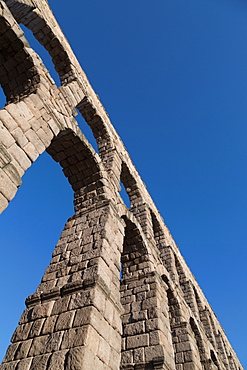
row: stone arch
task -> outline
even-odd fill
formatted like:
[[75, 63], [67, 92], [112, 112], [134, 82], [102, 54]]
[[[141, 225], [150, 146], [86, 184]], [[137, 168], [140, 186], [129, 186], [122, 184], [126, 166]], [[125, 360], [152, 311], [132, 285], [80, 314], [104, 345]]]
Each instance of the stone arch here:
[[71, 129], [67, 129], [60, 132], [52, 141], [50, 145], [47, 149], [47, 151], [55, 161], [60, 163], [64, 174], [67, 178], [75, 192], [84, 187], [88, 186], [93, 183], [96, 182], [102, 178], [102, 168], [96, 159], [96, 155], [93, 149], [82, 134], [76, 135]]
[[183, 286], [186, 280], [186, 276], [181, 264], [179, 261], [177, 256], [175, 254], [175, 262], [176, 268], [179, 278], [179, 282], [180, 286], [182, 289], [183, 291]]
[[182, 312], [178, 297], [176, 297], [174, 293], [170, 287], [169, 288], [167, 291], [168, 300], [169, 310], [169, 315], [171, 330], [177, 325], [181, 323], [182, 319]]
[[138, 276], [144, 273], [152, 271], [149, 265], [148, 260], [148, 251], [143, 238], [141, 230], [137, 226], [137, 225], [126, 216], [123, 216], [126, 225], [125, 228], [125, 232], [123, 248], [122, 257], [122, 267], [123, 281], [127, 278], [134, 277], [138, 278]]
[[219, 329], [215, 334], [215, 338], [217, 347], [217, 351], [219, 354], [220, 358], [221, 358], [223, 363], [226, 368], [233, 368], [234, 370], [234, 367], [231, 367], [229, 363], [229, 356], [227, 355], [227, 351], [223, 337], [224, 335]]
[[203, 310], [203, 306], [200, 298], [196, 288], [194, 287], [196, 286], [193, 286], [193, 290], [195, 295], [197, 305], [199, 313]]
[[[60, 77], [55, 68], [54, 64], [50, 55], [43, 45], [36, 38], [31, 30], [27, 28], [24, 24], [20, 23], [19, 25], [23, 33], [26, 40], [29, 45], [29, 49], [32, 49], [32, 54], [36, 53], [38, 58], [40, 59], [43, 66], [44, 66], [43, 70], [45, 70], [44, 76], [48, 79], [49, 79], [50, 83], [55, 86], [61, 86], [60, 79]], [[41, 81], [43, 82], [42, 79], [41, 77]]]
[[42, 46], [43, 45], [50, 55], [52, 59], [55, 69], [59, 75], [62, 86], [63, 85], [75, 79], [75, 74], [72, 63], [71, 59], [63, 44], [61, 34], [60, 37], [54, 32], [54, 25], [55, 21], [52, 16], [52, 14], [50, 11], [50, 22], [47, 21], [39, 9], [35, 7], [27, 1], [26, 2], [10, 1], [6, 1], [7, 4], [14, 16], [18, 23], [21, 23], [33, 32], [34, 36], [39, 42]]
[[234, 358], [232, 355], [231, 351], [228, 356], [229, 363], [230, 369], [234, 370], [238, 370], [238, 368]]
[[[47, 149], [48, 153], [63, 167], [63, 171], [76, 193], [83, 186], [88, 198], [90, 192], [91, 201], [100, 191], [102, 184], [98, 182], [102, 175], [103, 168], [100, 159], [79, 129], [75, 120], [71, 117], [67, 117], [66, 124], [71, 129], [67, 129], [60, 122], [61, 115], [59, 113], [47, 115], [46, 98], [41, 95], [32, 94], [21, 101], [13, 104], [8, 104], [5, 108], [0, 111], [0, 116], [1, 142], [0, 149], [2, 161], [0, 164], [0, 172], [3, 180], [0, 185], [0, 207], [2, 212], [7, 207], [8, 203], [15, 196], [17, 189], [21, 184], [21, 178], [25, 172], [43, 151]], [[82, 202], [82, 197], [77, 194], [77, 205]], [[94, 183], [95, 190], [91, 189]]]
[[161, 240], [165, 239], [164, 232], [163, 232], [160, 224], [155, 214], [152, 210], [153, 209], [149, 209], [151, 217], [152, 225], [152, 230], [153, 236], [155, 240], [156, 244], [159, 249], [161, 248]]
[[196, 342], [200, 358], [200, 362], [203, 364], [206, 362], [207, 358], [206, 359], [206, 354], [204, 345], [203, 340], [197, 325], [196, 326], [195, 320], [191, 317], [189, 322], [192, 330], [195, 337]]
[[150, 209], [151, 220], [152, 224], [152, 232], [154, 239], [156, 245], [159, 251], [160, 257], [164, 266], [165, 266], [170, 275], [171, 278], [173, 282], [178, 282], [178, 275], [176, 269], [174, 253], [171, 246], [169, 244], [166, 237], [163, 229], [156, 216], [154, 212]]
[[84, 119], [91, 129], [98, 146], [99, 153], [101, 154], [103, 160], [105, 159], [109, 159], [109, 155], [108, 151], [114, 148], [113, 143], [109, 133], [109, 129], [106, 125], [101, 116], [98, 114], [96, 109], [91, 102], [89, 98], [86, 95], [80, 102], [77, 106], [77, 108]]
[[0, 18], [1, 46], [0, 75], [0, 82], [6, 97], [8, 103], [16, 101], [36, 91], [40, 82], [40, 78], [37, 67], [35, 65], [33, 57], [30, 53], [29, 45], [23, 34], [23, 32], [20, 28], [3, 2], [2, 1], [1, 6], [5, 6], [1, 10], [2, 14]]
[[140, 214], [142, 210], [140, 207], [143, 203], [142, 195], [137, 183], [135, 179], [131, 173], [126, 163], [122, 162], [121, 166], [121, 170], [120, 179], [124, 186], [129, 197], [130, 201], [131, 209], [137, 218], [137, 219], [140, 218]]
[[[181, 299], [177, 290], [173, 290], [168, 281], [167, 280], [168, 287], [167, 292], [169, 312], [169, 320], [173, 346], [174, 354], [175, 359], [174, 360], [178, 367], [183, 368], [188, 351], [191, 351], [191, 337], [188, 323], [185, 321], [184, 314], [184, 307], [182, 306]], [[191, 366], [192, 359], [188, 359], [190, 363]], [[194, 369], [193, 364], [192, 364], [191, 369]]]
[[202, 323], [207, 337], [211, 343], [214, 348], [216, 348], [216, 345], [214, 333], [214, 327], [212, 326], [212, 322], [211, 315], [209, 310], [205, 305], [204, 309], [201, 303], [200, 307], [199, 312], [200, 319]]
[[140, 368], [155, 369], [155, 362], [158, 358], [162, 364], [164, 360], [164, 349], [162, 344], [168, 335], [167, 331], [167, 323], [164, 325], [164, 317], [160, 308], [164, 306], [164, 312], [166, 309], [166, 302], [160, 302], [161, 298], [159, 294], [163, 282], [153, 270], [150, 260], [150, 256], [141, 232], [137, 224], [127, 216], [123, 216], [125, 223], [125, 234], [123, 247], [122, 260], [121, 299], [121, 303], [124, 309], [124, 313], [122, 317], [123, 332], [122, 339], [122, 356], [121, 363], [122, 369], [133, 369], [139, 366]]
[[215, 366], [216, 369], [220, 368], [219, 363], [216, 356], [215, 352], [212, 350], [210, 350], [210, 357], [212, 362]]
[[175, 263], [177, 271], [179, 277], [179, 281], [180, 287], [182, 291], [186, 302], [196, 317], [197, 315], [198, 317], [198, 309], [196, 299], [194, 292], [194, 286], [192, 282], [187, 278], [183, 268], [180, 262], [177, 257], [176, 255], [175, 258]]

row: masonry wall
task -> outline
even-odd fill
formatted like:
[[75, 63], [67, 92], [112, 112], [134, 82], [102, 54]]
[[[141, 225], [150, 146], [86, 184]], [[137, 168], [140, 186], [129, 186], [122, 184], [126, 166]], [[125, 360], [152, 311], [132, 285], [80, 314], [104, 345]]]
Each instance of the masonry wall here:
[[[90, 85], [45, 0], [0, 0], [0, 27], [1, 37], [0, 82], [6, 96], [6, 105], [0, 112], [0, 208], [2, 213], [15, 195], [24, 173], [45, 150], [60, 164], [74, 191], [75, 212], [66, 224], [53, 253], [52, 258], [36, 291], [26, 299], [26, 308], [12, 337], [0, 370], [37, 370], [142, 369], [190, 370], [195, 369], [243, 369], [211, 308], [179, 251], [101, 103]], [[25, 25], [50, 54], [61, 81], [61, 86], [57, 87], [37, 54], [30, 47], [20, 27], [20, 23]], [[95, 152], [77, 125], [74, 108], [78, 109], [92, 130], [98, 145], [99, 155]], [[130, 200], [130, 210], [126, 207], [120, 195], [120, 181], [125, 188]]]

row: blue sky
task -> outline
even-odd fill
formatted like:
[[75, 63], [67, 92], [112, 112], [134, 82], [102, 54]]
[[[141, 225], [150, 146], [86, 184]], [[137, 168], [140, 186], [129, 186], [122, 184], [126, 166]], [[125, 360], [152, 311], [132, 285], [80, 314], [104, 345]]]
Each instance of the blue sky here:
[[[106, 0], [78, 1], [50, 0], [50, 4], [72, 47], [123, 140], [138, 170], [188, 264], [203, 290], [243, 365], [247, 366], [246, 338], [247, 324], [245, 318], [247, 306], [246, 290], [247, 224], [247, 149], [247, 3], [243, 0], [130, 0], [120, 1]], [[35, 290], [50, 260], [50, 256], [65, 222], [73, 212], [73, 194], [57, 163], [44, 153], [23, 177], [23, 184], [8, 208], [1, 216], [0, 231], [1, 248], [0, 283], [2, 302], [0, 309], [0, 357], [2, 357], [23, 310], [25, 298]], [[82, 120], [78, 119], [82, 129], [93, 143], [93, 139]], [[37, 49], [45, 59], [45, 63], [53, 75], [50, 58]]]

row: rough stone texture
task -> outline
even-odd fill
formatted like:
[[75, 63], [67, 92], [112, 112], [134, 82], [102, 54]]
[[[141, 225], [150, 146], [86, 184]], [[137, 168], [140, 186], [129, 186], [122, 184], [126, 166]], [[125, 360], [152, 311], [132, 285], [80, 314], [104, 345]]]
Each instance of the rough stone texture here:
[[[228, 369], [238, 370], [243, 369], [237, 358], [211, 308], [181, 255], [103, 107], [88, 81], [50, 10], [46, 0], [0, 0], [0, 25], [1, 37], [0, 82], [7, 98], [6, 106], [0, 112], [0, 212], [4, 210], [17, 191], [24, 173], [45, 149], [59, 163], [75, 193], [74, 203], [75, 213], [68, 221], [54, 250], [51, 261], [36, 292], [26, 299], [27, 306], [13, 335], [0, 370], [75, 370], [162, 369], [171, 370]], [[18, 23], [24, 24], [49, 53], [61, 80], [61, 87], [57, 88], [38, 55], [30, 48]], [[94, 151], [80, 130], [74, 117], [74, 107], [78, 109], [92, 130], [98, 145], [99, 155]], [[131, 206], [128, 210], [119, 194], [121, 181], [130, 199]]]

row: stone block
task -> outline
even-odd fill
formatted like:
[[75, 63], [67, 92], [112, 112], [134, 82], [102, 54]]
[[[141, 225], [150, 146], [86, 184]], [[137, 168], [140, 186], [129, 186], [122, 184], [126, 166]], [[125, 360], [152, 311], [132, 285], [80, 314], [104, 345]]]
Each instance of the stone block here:
[[139, 363], [144, 363], [145, 361], [145, 359], [144, 348], [140, 347], [142, 348], [138, 348], [134, 349], [133, 356], [134, 363], [138, 364]]
[[2, 123], [1, 121], [0, 124], [0, 136], [1, 142], [4, 146], [7, 149], [15, 143], [15, 141], [14, 137], [13, 137]]
[[134, 323], [125, 325], [123, 334], [126, 336], [130, 336], [144, 333], [145, 331], [145, 325], [144, 321]]
[[25, 324], [24, 324], [17, 326], [17, 327], [11, 339], [11, 342], [16, 342], [23, 341], [27, 339], [32, 325], [34, 323], [30, 322]]
[[154, 298], [149, 298], [143, 301], [142, 304], [142, 308], [143, 310], [157, 307], [158, 309], [159, 307], [159, 302], [156, 297], [152, 297]]
[[32, 362], [29, 370], [46, 370], [47, 368], [48, 361], [50, 356], [50, 354], [44, 354], [46, 355], [37, 356], [32, 359]]
[[0, 191], [3, 195], [8, 201], [12, 200], [17, 191], [17, 187], [14, 183], [9, 177], [3, 169], [0, 169]]
[[51, 315], [57, 315], [63, 312], [67, 311], [70, 299], [70, 296], [66, 296], [62, 298], [60, 298], [54, 302], [54, 305], [52, 310]]
[[184, 352], [184, 362], [193, 362], [194, 358], [195, 355], [194, 355], [192, 351], [186, 351], [188, 352]]
[[184, 363], [184, 356], [183, 352], [179, 352], [181, 353], [177, 353], [175, 356], [175, 363], [178, 364]]
[[21, 343], [18, 348], [15, 355], [15, 359], [22, 359], [26, 358], [30, 349], [32, 342], [31, 338], [30, 340], [26, 340]]
[[58, 351], [61, 343], [62, 336], [63, 332], [58, 332], [46, 335], [37, 337], [33, 339], [32, 344], [30, 350], [28, 354], [29, 357], [32, 357], [51, 352]]
[[109, 342], [110, 330], [111, 326], [109, 324], [104, 318], [103, 316], [98, 310], [94, 309], [94, 314], [92, 314], [91, 319], [91, 324], [98, 333], [108, 342]]
[[15, 361], [8, 363], [4, 363], [1, 365], [0, 366], [0, 370], [16, 370], [16, 369], [18, 365], [19, 361]]
[[11, 343], [7, 349], [5, 356], [3, 360], [3, 363], [13, 361], [17, 350], [19, 346], [20, 343], [13, 343], [12, 345]]
[[149, 342], [151, 346], [152, 346], [156, 345], [161, 344], [160, 336], [160, 332], [157, 330], [153, 331], [152, 330], [149, 334]]
[[122, 354], [121, 359], [121, 363], [124, 364], [132, 364], [133, 362], [133, 350], [127, 350], [129, 351], [124, 351]]
[[51, 333], [54, 331], [55, 324], [58, 317], [58, 315], [54, 315], [56, 316], [51, 316], [46, 318], [43, 325], [41, 333], [43, 335]]
[[101, 360], [103, 362], [107, 365], [109, 364], [110, 352], [110, 347], [106, 340], [104, 338], [100, 337], [99, 340], [98, 350], [97, 355]]
[[88, 328], [85, 326], [81, 328], [76, 328], [68, 330], [65, 331], [63, 337], [61, 347], [61, 349], [68, 349], [85, 345], [86, 340], [87, 336], [87, 332]]
[[13, 118], [17, 123], [20, 128], [21, 126], [22, 131], [25, 132], [30, 128], [28, 121], [33, 118], [33, 114], [32, 113], [24, 102], [20, 102], [16, 104], [11, 104], [7, 105], [5, 109], [8, 111], [8, 112]]
[[21, 168], [25, 171], [31, 166], [31, 162], [29, 158], [26, 154], [17, 144], [13, 144], [8, 150], [10, 154], [19, 164]]
[[176, 352], [182, 352], [189, 351], [191, 348], [191, 346], [189, 342], [181, 342], [183, 343], [179, 343], [175, 344]]
[[73, 323], [73, 327], [82, 326], [90, 323], [91, 321], [91, 316], [95, 314], [94, 313], [95, 308], [92, 306], [88, 306], [77, 310], [75, 314], [75, 318]]
[[120, 367], [121, 353], [120, 353], [116, 351], [115, 351], [112, 347], [110, 351], [110, 355], [109, 364], [110, 368], [115, 369], [119, 369]]
[[3, 168], [4, 167], [11, 162], [12, 158], [9, 154], [7, 150], [3, 144], [0, 144], [0, 168]]
[[42, 319], [38, 319], [34, 321], [31, 328], [29, 332], [29, 338], [32, 338], [36, 336], [40, 335], [43, 324], [45, 320], [43, 317]]
[[17, 369], [15, 370], [28, 370], [30, 369], [31, 361], [32, 363], [32, 358], [25, 358], [27, 359], [20, 360], [18, 363]]
[[71, 297], [69, 305], [69, 310], [77, 309], [78, 308], [83, 308], [81, 307], [92, 305], [93, 301], [94, 293], [92, 289], [90, 289], [77, 293], [73, 294]]
[[0, 119], [4, 125], [8, 130], [10, 132], [11, 132], [17, 127], [18, 127], [17, 123], [9, 113], [6, 109], [1, 109], [0, 112]]
[[55, 327], [55, 331], [57, 331], [69, 329], [72, 327], [72, 323], [74, 318], [75, 311], [67, 311], [69, 312], [60, 313], [62, 314], [58, 315], [58, 319], [57, 319]]
[[19, 187], [22, 183], [22, 181], [20, 177], [19, 173], [16, 168], [12, 163], [10, 163], [5, 166], [4, 167], [4, 171], [16, 187]]
[[28, 142], [23, 148], [23, 149], [28, 156], [31, 160], [33, 162], [38, 158], [39, 154], [39, 153], [36, 149], [34, 145], [33, 146], [32, 142]]
[[29, 130], [25, 132], [25, 135], [28, 140], [29, 141], [33, 144], [36, 150], [39, 154], [42, 154], [44, 151], [46, 149], [44, 144], [37, 135], [33, 129], [29, 129]]
[[153, 359], [161, 357], [163, 357], [167, 354], [165, 354], [163, 346], [159, 345], [155, 346], [149, 346], [144, 348], [145, 357], [145, 361], [147, 362], [151, 362]]
[[127, 349], [131, 349], [141, 347], [148, 346], [149, 344], [149, 335], [147, 334], [139, 334], [141, 335], [130, 336], [132, 337], [127, 337]]
[[187, 362], [189, 363], [184, 363], [183, 365], [183, 369], [186, 370], [194, 370], [198, 369], [198, 368], [195, 363], [191, 362]]
[[54, 352], [51, 356], [49, 360], [49, 370], [60, 370], [65, 368], [66, 355], [68, 351], [66, 350], [62, 351]]
[[90, 370], [94, 369], [101, 370], [106, 370], [104, 367], [102, 362], [86, 347], [82, 347], [80, 348], [75, 348], [70, 350], [68, 354], [67, 359], [65, 366], [65, 370], [78, 370], [83, 368], [83, 370]]
[[21, 147], [25, 146], [28, 142], [27, 138], [24, 135], [20, 127], [18, 127], [14, 129], [11, 133], [16, 142], [18, 143], [20, 147]]
[[48, 317], [51, 313], [53, 306], [54, 302], [52, 301], [49, 302], [40, 304], [39, 304], [34, 307], [33, 308], [31, 312], [31, 320], [36, 320], [36, 319]]
[[0, 214], [6, 209], [8, 205], [8, 201], [6, 197], [0, 192]]

